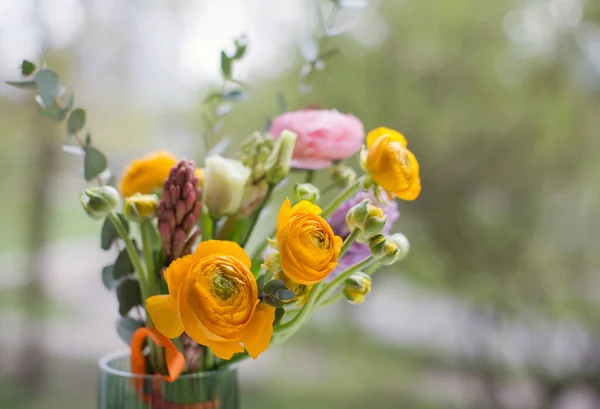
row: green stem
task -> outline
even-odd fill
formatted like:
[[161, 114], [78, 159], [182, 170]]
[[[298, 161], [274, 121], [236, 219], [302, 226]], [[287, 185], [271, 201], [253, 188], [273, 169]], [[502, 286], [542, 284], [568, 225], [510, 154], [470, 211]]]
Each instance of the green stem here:
[[274, 335], [282, 334], [277, 340], [278, 342], [289, 337], [294, 333], [307, 321], [315, 307], [319, 296], [319, 292], [324, 282], [319, 282], [311, 288], [306, 301], [304, 305], [293, 319], [284, 324], [279, 325], [274, 328]]
[[373, 274], [383, 266], [379, 263], [377, 262], [373, 264], [364, 271], [366, 274], [371, 275]]
[[342, 244], [342, 245], [338, 259], [338, 260], [342, 258], [342, 257], [347, 251], [360, 233], [360, 229], [356, 228], [347, 236], [347, 237]]
[[128, 235], [127, 231], [118, 216], [113, 210], [108, 215], [114, 225], [117, 232], [124, 242], [127, 251], [138, 277], [142, 294], [144, 308], [145, 306], [145, 301], [149, 294], [147, 286], [148, 282], [143, 265], [140, 259], [135, 246]]
[[215, 356], [209, 347], [205, 347], [203, 351], [203, 371], [211, 371], [213, 368], [215, 364]]
[[350, 185], [343, 191], [322, 211], [321, 216], [325, 219], [333, 214], [343, 203], [349, 199], [360, 189], [364, 176], [358, 178], [355, 182]]
[[270, 199], [274, 189], [276, 185], [272, 184], [269, 184], [267, 192], [260, 208], [256, 210], [252, 216], [252, 221], [248, 229], [244, 240], [240, 245], [243, 249], [250, 238], [262, 211]]
[[309, 169], [311, 170], [307, 170], [306, 174], [305, 183], [312, 183], [314, 179], [315, 173], [316, 173], [315, 170]]
[[337, 287], [341, 286], [346, 279], [351, 276], [354, 272], [362, 271], [370, 266], [377, 260], [371, 255], [348, 269], [344, 272], [337, 276], [335, 279], [328, 283], [319, 296], [317, 300], [319, 302], [327, 299], [327, 297], [335, 291]]
[[212, 217], [210, 216], [209, 211], [204, 205], [201, 211], [201, 223], [202, 241], [209, 240], [213, 237], [213, 231], [215, 228]]
[[318, 307], [321, 308], [327, 306], [336, 302], [343, 298], [343, 294], [341, 291], [336, 294], [328, 299], [323, 301], [318, 304]]
[[146, 270], [150, 294], [147, 295], [154, 295], [159, 294], [156, 284], [156, 280], [157, 272], [155, 269], [154, 262], [151, 245], [150, 230], [148, 230], [152, 228], [150, 220], [144, 219], [140, 225], [142, 239], [143, 251], [145, 261], [146, 265]]

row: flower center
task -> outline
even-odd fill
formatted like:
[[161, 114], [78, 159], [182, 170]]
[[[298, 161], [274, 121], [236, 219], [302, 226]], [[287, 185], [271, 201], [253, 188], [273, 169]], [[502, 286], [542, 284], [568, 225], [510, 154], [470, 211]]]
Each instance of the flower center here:
[[211, 286], [212, 293], [216, 295], [219, 298], [224, 301], [228, 299], [233, 295], [236, 290], [236, 282], [231, 278], [227, 276], [220, 270], [212, 279]]
[[314, 245], [318, 248], [321, 249], [325, 247], [327, 243], [326, 244], [327, 241], [322, 232], [318, 231], [320, 232], [311, 235], [311, 240]]

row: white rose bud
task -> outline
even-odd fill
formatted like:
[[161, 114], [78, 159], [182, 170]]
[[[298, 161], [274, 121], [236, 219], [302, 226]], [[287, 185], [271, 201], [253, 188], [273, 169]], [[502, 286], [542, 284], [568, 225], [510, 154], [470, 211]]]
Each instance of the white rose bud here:
[[213, 217], [219, 217], [236, 213], [241, 206], [244, 192], [244, 188], [251, 173], [250, 169], [244, 166], [240, 161], [224, 158], [220, 156], [213, 156], [206, 159], [204, 171], [204, 184], [202, 194], [204, 203], [207, 207]]

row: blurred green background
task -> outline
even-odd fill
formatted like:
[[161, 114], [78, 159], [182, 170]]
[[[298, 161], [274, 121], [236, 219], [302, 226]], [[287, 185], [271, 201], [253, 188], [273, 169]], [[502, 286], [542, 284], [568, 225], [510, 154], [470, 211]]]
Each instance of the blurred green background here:
[[[3, 79], [15, 79], [22, 58], [36, 59], [43, 48], [46, 60], [76, 93], [77, 105], [87, 108], [89, 129], [117, 172], [131, 159], [161, 147], [203, 163], [205, 122], [202, 98], [218, 86], [218, 54], [239, 34], [248, 33], [249, 53], [234, 74], [248, 85], [249, 100], [237, 102], [208, 142], [227, 140], [233, 153], [237, 142], [279, 113], [283, 100], [289, 110], [315, 104], [358, 115], [368, 129], [383, 125], [403, 131], [421, 164], [423, 193], [416, 202], [400, 202], [401, 217], [395, 228], [410, 237], [412, 254], [403, 262], [377, 275], [372, 293], [361, 307], [340, 305], [324, 310], [293, 339], [240, 368], [245, 409], [357, 408], [413, 409], [600, 408], [600, 253], [597, 249], [600, 224], [600, 2], [589, 0], [367, 0], [365, 10], [343, 9], [331, 20], [331, 1], [296, 0], [206, 1], [3, 0], [0, 4], [0, 73]], [[83, 187], [80, 158], [62, 152], [63, 129], [38, 115], [31, 94], [0, 85], [0, 226], [0, 408], [72, 409], [95, 408], [96, 362], [101, 355], [125, 347], [115, 335], [116, 299], [101, 286], [100, 267], [112, 257], [99, 250], [99, 225], [87, 219], [77, 201]], [[299, 75], [313, 40], [322, 36], [316, 6], [333, 29], [348, 29], [320, 46], [340, 50], [309, 78], [310, 87], [299, 87]], [[327, 171], [317, 173], [317, 182], [327, 184]]]

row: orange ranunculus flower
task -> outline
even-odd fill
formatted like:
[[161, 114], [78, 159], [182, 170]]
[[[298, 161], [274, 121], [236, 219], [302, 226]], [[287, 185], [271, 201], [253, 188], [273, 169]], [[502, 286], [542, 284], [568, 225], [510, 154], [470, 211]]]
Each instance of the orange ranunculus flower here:
[[306, 201], [301, 201], [292, 207], [290, 202], [287, 198], [279, 212], [277, 222], [277, 233], [276, 237], [279, 250], [281, 267], [285, 275], [296, 283], [307, 285], [315, 284], [329, 275], [336, 267], [342, 243], [342, 238], [336, 236], [326, 220], [319, 216], [321, 210], [318, 206]]
[[250, 270], [251, 260], [237, 243], [226, 241], [209, 240], [200, 243], [195, 253], [176, 260], [164, 271], [170, 294], [149, 297], [146, 301], [146, 307], [157, 329], [164, 335], [170, 338], [176, 338], [184, 331], [198, 343], [210, 347], [216, 356], [222, 359], [230, 359], [234, 353], [246, 351], [254, 359], [268, 347], [272, 335], [275, 308], [259, 301], [256, 281]]
[[136, 193], [147, 194], [153, 193], [157, 190], [162, 189], [164, 182], [168, 178], [171, 168], [177, 164], [178, 160], [174, 155], [166, 151], [158, 151], [150, 154], [143, 158], [132, 161], [125, 170], [120, 183], [119, 190], [124, 197], [129, 197]]
[[367, 154], [364, 163], [374, 182], [385, 190], [390, 198], [396, 197], [406, 200], [414, 200], [420, 195], [421, 185], [419, 174], [419, 165], [415, 156], [407, 147], [407, 141], [401, 133], [391, 129], [380, 127], [370, 132], [367, 136]]

